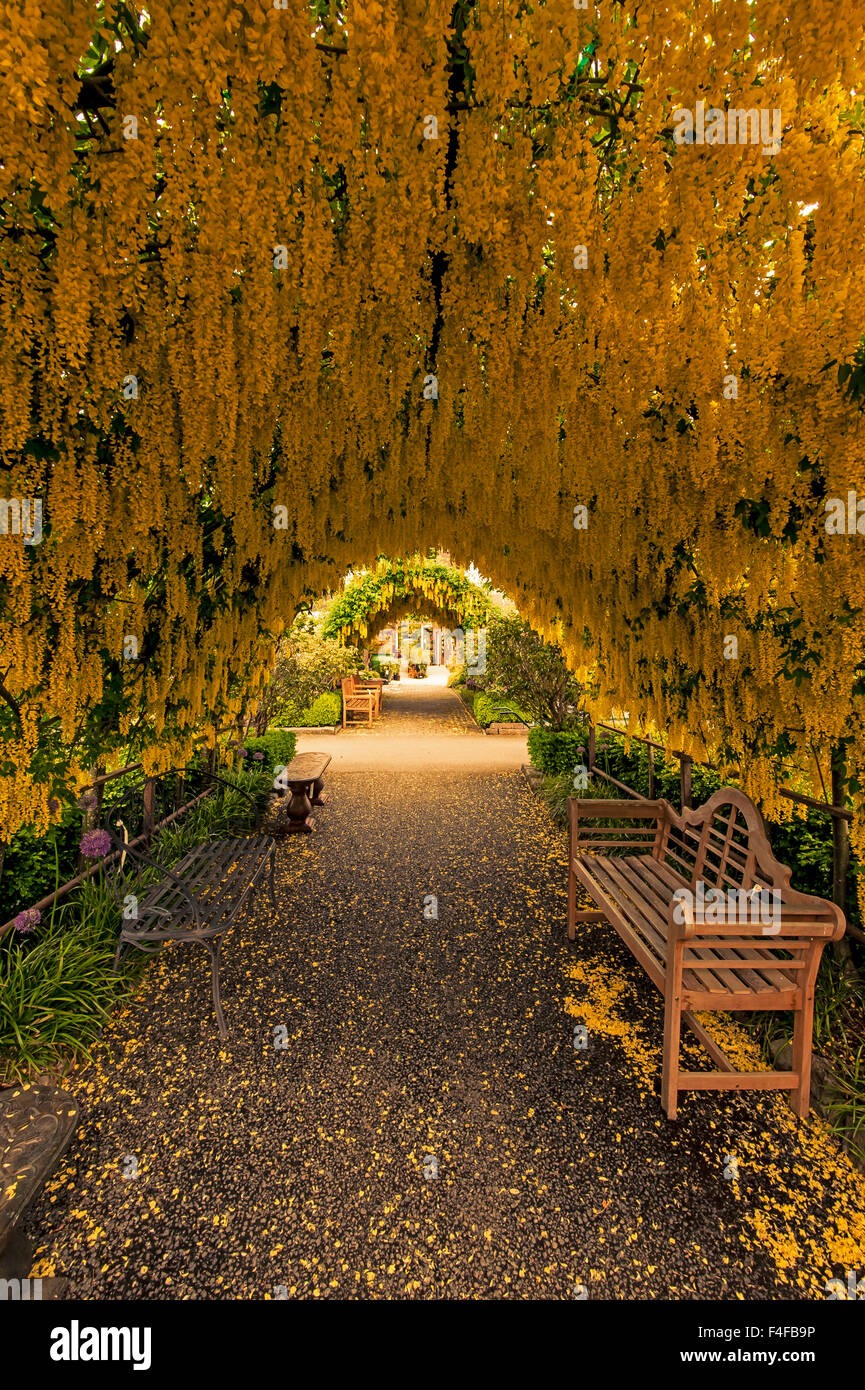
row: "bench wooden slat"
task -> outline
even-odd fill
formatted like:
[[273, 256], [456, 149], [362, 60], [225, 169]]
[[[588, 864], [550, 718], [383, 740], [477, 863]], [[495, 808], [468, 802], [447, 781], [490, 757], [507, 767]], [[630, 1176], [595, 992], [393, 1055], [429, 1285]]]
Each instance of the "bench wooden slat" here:
[[584, 887], [603, 910], [608, 919], [613, 922], [619, 934], [625, 941], [629, 948], [660, 992], [664, 990], [664, 963], [658, 956], [636, 932], [626, 918], [621, 915], [616, 905], [615, 886], [602, 887], [600, 880], [587, 873], [582, 863], [576, 861], [573, 865]]
[[[767, 990], [790, 989], [791, 980], [776, 970], [771, 952], [767, 952], [765, 967], [760, 966], [763, 973], [757, 974], [746, 968], [743, 978], [744, 984], [753, 988], [760, 994]], [[716, 945], [707, 944], [703, 949], [711, 954], [703, 958], [709, 960], [713, 954], [717, 959], [738, 960], [738, 952], [724, 943]], [[653, 872], [661, 867], [656, 860], [653, 865], [647, 867], [648, 872]], [[671, 887], [680, 889], [681, 883], [671, 883]], [[756, 943], [747, 948], [753, 953], [756, 949]], [[669, 883], [673, 877], [671, 874], [667, 879]]]
[[[651, 914], [655, 930], [663, 942], [662, 958], [665, 966], [667, 955], [667, 908], [672, 897], [671, 893], [661, 894], [651, 880], [649, 867], [622, 860], [622, 876], [638, 894], [642, 888], [641, 900], [643, 904], [643, 913]], [[683, 983], [689, 988], [697, 990], [708, 990], [713, 993], [736, 993], [741, 987], [741, 982], [731, 971], [713, 971], [704, 980], [684, 972]]]
[[[687, 962], [688, 966], [693, 965], [695, 959], [705, 963], [701, 969], [712, 969], [712, 974], [705, 979], [683, 972], [683, 985], [692, 990], [705, 992], [706, 988], [715, 995], [719, 989], [729, 994], [739, 994], [743, 988], [754, 988], [759, 992], [764, 992], [770, 988], [759, 976], [751, 976], [750, 980], [744, 979], [735, 970], [719, 969], [719, 963], [733, 955], [732, 951], [728, 956], [711, 947], [694, 942], [695, 952]], [[663, 907], [658, 909], [659, 916], [663, 916], [666, 941], [666, 911], [672, 898], [672, 891], [668, 896], [662, 899]], [[648, 877], [652, 875], [652, 866], [648, 865], [644, 867]]]

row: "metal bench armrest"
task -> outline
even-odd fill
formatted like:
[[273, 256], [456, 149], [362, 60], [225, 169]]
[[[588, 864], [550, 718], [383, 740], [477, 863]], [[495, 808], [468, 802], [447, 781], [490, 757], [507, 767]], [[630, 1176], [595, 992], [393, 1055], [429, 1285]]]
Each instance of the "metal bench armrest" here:
[[[178, 875], [160, 863], [137, 846], [131, 846], [109, 828], [108, 832], [116, 849], [119, 853], [120, 865], [116, 871], [115, 886], [115, 896], [119, 901], [123, 884], [123, 867], [126, 857], [140, 867], [152, 869], [155, 873], [153, 888], [160, 881], [169, 881], [174, 885], [188, 902], [197, 930], [201, 929], [201, 920], [198, 902], [196, 898]], [[154, 909], [161, 915], [166, 915], [166, 910]]]

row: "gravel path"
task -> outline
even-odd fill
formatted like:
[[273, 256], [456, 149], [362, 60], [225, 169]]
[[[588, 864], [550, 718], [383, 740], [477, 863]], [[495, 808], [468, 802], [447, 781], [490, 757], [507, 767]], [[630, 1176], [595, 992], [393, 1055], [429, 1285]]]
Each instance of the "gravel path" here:
[[[37, 1273], [67, 1276], [74, 1298], [444, 1297], [595, 1298], [825, 1298], [825, 1280], [865, 1268], [865, 1182], [828, 1140], [820, 1122], [799, 1123], [778, 1095], [687, 1095], [677, 1124], [666, 1122], [658, 1098], [662, 1003], [610, 928], [591, 924], [572, 948], [565, 939], [565, 840], [517, 773], [353, 776], [336, 772], [314, 836], [280, 843], [277, 913], [264, 895], [226, 943], [223, 997], [232, 1039], [221, 1045], [211, 1016], [204, 951], [176, 946], [158, 958], [136, 999], [112, 1021], [94, 1065], [77, 1070], [69, 1083], [81, 1100], [82, 1124], [67, 1160], [32, 1211], [29, 1227], [40, 1243]], [[574, 1050], [575, 1024], [587, 1027], [587, 1047]], [[698, 1049], [685, 1048], [695, 1066], [706, 1065]]]

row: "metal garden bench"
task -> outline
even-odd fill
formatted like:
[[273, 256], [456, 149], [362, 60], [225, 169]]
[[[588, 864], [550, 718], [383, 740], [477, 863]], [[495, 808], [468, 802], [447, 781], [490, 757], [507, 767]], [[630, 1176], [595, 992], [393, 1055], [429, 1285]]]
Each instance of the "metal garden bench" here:
[[[151, 955], [171, 941], [200, 942], [210, 957], [213, 1006], [222, 1038], [228, 1035], [221, 1003], [219, 969], [222, 942], [269, 865], [269, 894], [274, 905], [275, 838], [261, 833], [262, 812], [254, 797], [231, 782], [205, 770], [186, 769], [181, 773], [165, 774], [127, 792], [105, 815], [105, 826], [116, 850], [104, 870], [125, 913], [115, 956], [115, 970], [130, 947]], [[255, 834], [211, 838], [195, 846], [170, 869], [148, 853], [149, 834], [141, 833], [146, 793], [150, 798], [150, 819], [156, 830], [178, 820], [220, 783], [249, 804], [255, 824]]]

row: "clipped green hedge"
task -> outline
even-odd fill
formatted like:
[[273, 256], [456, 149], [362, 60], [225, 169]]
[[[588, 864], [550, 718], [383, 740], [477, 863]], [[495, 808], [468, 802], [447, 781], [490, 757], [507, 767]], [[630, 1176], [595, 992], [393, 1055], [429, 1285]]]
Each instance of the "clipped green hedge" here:
[[294, 756], [296, 748], [296, 735], [289, 730], [279, 729], [270, 729], [264, 735], [246, 738], [244, 745], [250, 757], [257, 752], [263, 753], [262, 768], [271, 773], [277, 765], [287, 766]]
[[473, 695], [472, 705], [474, 716], [480, 726], [484, 729], [498, 718], [493, 701], [485, 692], [478, 691]]
[[528, 751], [532, 764], [546, 775], [552, 776], [565, 772], [571, 772], [579, 764], [587, 765], [587, 737], [585, 732], [580, 730], [557, 731], [541, 726], [534, 726], [528, 732]]
[[285, 707], [277, 716], [279, 724], [295, 728], [306, 728], [333, 725], [340, 722], [342, 713], [342, 698], [339, 692], [329, 691], [321, 694], [307, 707], [301, 711], [291, 705]]
[[529, 717], [513, 701], [509, 701], [506, 696], [484, 691], [478, 691], [473, 695], [472, 704], [474, 716], [482, 728], [487, 728], [493, 723], [512, 722], [521, 718], [525, 722], [530, 722]]
[[308, 709], [304, 711], [299, 722], [303, 727], [313, 727], [333, 725], [341, 721], [342, 713], [342, 699], [340, 693], [331, 691], [320, 694]]

